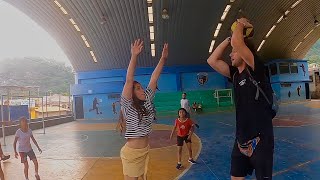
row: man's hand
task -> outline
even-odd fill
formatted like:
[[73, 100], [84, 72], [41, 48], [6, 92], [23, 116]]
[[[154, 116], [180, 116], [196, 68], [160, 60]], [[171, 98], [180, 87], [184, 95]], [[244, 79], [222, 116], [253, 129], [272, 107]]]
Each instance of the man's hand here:
[[249, 22], [249, 20], [245, 18], [241, 18], [236, 20], [238, 21], [236, 22], [243, 24], [244, 26], [244, 28], [250, 28], [254, 26]]

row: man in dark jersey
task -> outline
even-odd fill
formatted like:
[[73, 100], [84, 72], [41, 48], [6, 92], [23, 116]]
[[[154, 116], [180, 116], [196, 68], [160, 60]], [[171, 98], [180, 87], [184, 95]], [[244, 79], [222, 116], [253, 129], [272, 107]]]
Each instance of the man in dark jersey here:
[[[237, 25], [231, 37], [226, 39], [216, 48], [207, 61], [211, 67], [221, 74], [229, 78], [233, 83], [235, 95], [236, 109], [236, 137], [231, 156], [231, 170], [230, 172], [232, 180], [243, 180], [248, 175], [252, 175], [253, 170], [255, 170], [256, 177], [258, 180], [265, 179], [272, 179], [273, 158], [274, 144], [274, 137], [273, 132], [271, 106], [259, 91], [260, 95], [256, 99], [257, 88], [253, 83], [253, 79], [256, 81], [264, 92], [268, 92], [272, 91], [270, 84], [264, 70], [264, 66], [259, 60], [249, 42], [243, 35], [243, 31], [244, 29], [252, 26], [246, 18], [237, 19]], [[228, 65], [225, 61], [221, 59], [225, 50], [231, 42], [232, 50], [230, 54], [232, 66]], [[267, 93], [268, 99], [272, 99], [272, 93]]]

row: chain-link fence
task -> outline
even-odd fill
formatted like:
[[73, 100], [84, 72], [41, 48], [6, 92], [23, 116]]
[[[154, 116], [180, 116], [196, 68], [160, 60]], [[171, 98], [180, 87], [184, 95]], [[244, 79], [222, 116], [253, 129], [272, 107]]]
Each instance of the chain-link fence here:
[[50, 121], [50, 124], [58, 124], [51, 121], [57, 120], [68, 117], [73, 117], [73, 102], [72, 97], [68, 95], [58, 94], [53, 94], [49, 92], [44, 93], [44, 95], [40, 95], [39, 88], [37, 87], [30, 87], [8, 86], [0, 86], [0, 96], [1, 100], [0, 109], [0, 115], [2, 127], [2, 135], [5, 146], [5, 136], [9, 133], [6, 133], [6, 129], [8, 130], [19, 126], [19, 118], [24, 116], [28, 119], [30, 124], [37, 124], [38, 128], [42, 124], [43, 134], [45, 131], [46, 121]]

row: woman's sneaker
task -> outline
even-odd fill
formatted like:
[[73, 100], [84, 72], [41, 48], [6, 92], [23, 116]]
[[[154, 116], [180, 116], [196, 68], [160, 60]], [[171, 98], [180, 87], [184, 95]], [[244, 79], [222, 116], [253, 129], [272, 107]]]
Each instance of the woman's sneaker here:
[[197, 164], [197, 162], [192, 159], [189, 159], [188, 162], [192, 164]]
[[183, 165], [178, 163], [176, 167], [178, 169], [180, 169], [182, 166]]

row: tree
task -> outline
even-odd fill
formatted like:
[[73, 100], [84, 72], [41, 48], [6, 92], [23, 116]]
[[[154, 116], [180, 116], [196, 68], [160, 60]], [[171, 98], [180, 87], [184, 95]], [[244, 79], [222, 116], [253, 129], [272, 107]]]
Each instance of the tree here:
[[309, 64], [314, 63], [320, 64], [320, 40], [318, 40], [311, 48], [307, 54], [306, 53], [305, 59], [307, 59]]
[[28, 57], [24, 58], [20, 58], [6, 59], [0, 61], [0, 85], [6, 85], [29, 86], [40, 86], [40, 92], [43, 93], [50, 90], [54, 93], [64, 93], [69, 94], [69, 90], [70, 84], [74, 84], [74, 76], [72, 72], [72, 68], [64, 65], [63, 63], [55, 61], [51, 59], [45, 59], [33, 57]]

